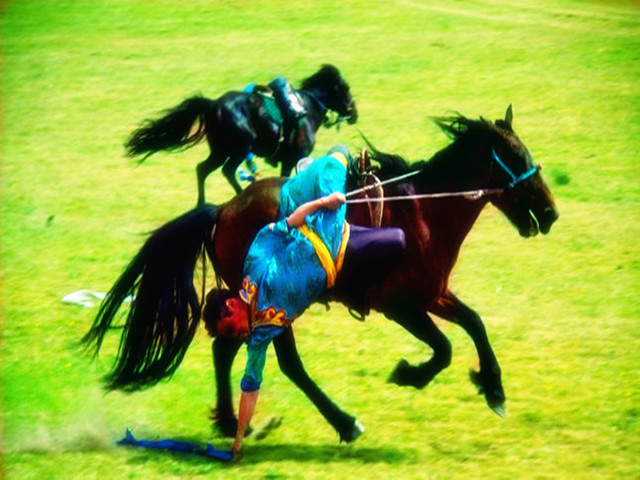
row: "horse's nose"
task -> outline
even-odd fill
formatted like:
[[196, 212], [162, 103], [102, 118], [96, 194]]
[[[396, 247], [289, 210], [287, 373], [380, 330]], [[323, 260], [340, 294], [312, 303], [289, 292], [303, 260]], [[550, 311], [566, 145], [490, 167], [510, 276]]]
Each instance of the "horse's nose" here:
[[549, 232], [552, 225], [559, 217], [559, 212], [555, 207], [549, 206], [544, 209], [539, 220], [539, 224], [540, 230], [543, 234], [547, 234]]
[[348, 110], [349, 114], [348, 121], [347, 119], [348, 124], [354, 124], [356, 123], [358, 118], [358, 114], [357, 109], [355, 103], [354, 102]]

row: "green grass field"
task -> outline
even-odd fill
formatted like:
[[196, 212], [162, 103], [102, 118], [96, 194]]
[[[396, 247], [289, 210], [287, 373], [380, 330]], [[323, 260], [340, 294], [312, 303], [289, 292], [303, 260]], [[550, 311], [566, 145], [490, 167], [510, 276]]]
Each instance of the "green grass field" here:
[[[350, 478], [492, 478], [640, 478], [640, 100], [640, 7], [633, 1], [380, 0], [246, 1], [17, 0], [2, 2], [0, 30], [2, 107], [0, 208], [2, 479], [83, 478]], [[209, 340], [201, 331], [173, 380], [141, 393], [103, 395], [98, 378], [109, 368], [118, 344], [114, 333], [97, 363], [76, 346], [98, 310], [62, 304], [62, 296], [80, 289], [107, 290], [142, 243], [147, 232], [190, 208], [196, 199], [194, 167], [208, 153], [204, 144], [181, 154], [157, 155], [138, 168], [124, 156], [123, 140], [139, 122], [197, 92], [210, 97], [282, 74], [296, 83], [327, 62], [337, 65], [351, 85], [361, 114], [358, 126], [379, 148], [415, 159], [427, 158], [448, 142], [428, 117], [458, 111], [471, 117], [501, 118], [507, 105], [513, 102], [516, 130], [541, 164], [562, 215], [548, 236], [524, 240], [497, 210], [488, 207], [466, 242], [452, 282], [453, 289], [482, 315], [503, 369], [508, 415], [503, 421], [491, 412], [466, 377], [477, 358], [471, 341], [458, 327], [442, 324], [454, 347], [453, 364], [422, 392], [385, 382], [399, 358], [423, 362], [431, 351], [377, 313], [362, 324], [351, 319], [342, 306], [314, 307], [297, 323], [298, 345], [308, 370], [328, 394], [363, 423], [367, 432], [354, 445], [343, 445], [306, 398], [285, 379], [271, 356], [255, 422], [280, 414], [284, 424], [263, 441], [247, 440], [245, 459], [237, 465], [224, 465], [197, 458], [113, 446], [129, 426], [138, 437], [175, 437], [228, 448], [230, 441], [213, 436], [207, 416], [215, 395]], [[355, 127], [319, 131], [316, 153], [341, 140], [355, 149], [363, 145]], [[207, 181], [208, 200], [222, 203], [233, 193], [217, 172]], [[243, 363], [240, 356], [233, 370], [238, 385]]]

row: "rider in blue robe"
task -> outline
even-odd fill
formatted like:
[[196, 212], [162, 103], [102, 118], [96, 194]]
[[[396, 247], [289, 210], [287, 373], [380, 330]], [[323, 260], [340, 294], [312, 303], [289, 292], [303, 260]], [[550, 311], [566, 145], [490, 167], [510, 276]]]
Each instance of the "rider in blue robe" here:
[[[345, 188], [348, 152], [345, 147], [337, 147], [323, 157], [307, 162], [306, 167], [284, 183], [280, 195], [278, 221], [260, 229], [251, 245], [244, 264], [244, 278], [239, 300], [227, 304], [229, 311], [220, 321], [242, 323], [249, 336], [247, 343], [247, 362], [241, 385], [242, 391], [236, 440], [233, 447], [234, 454], [241, 450], [243, 437], [253, 412], [261, 384], [267, 349], [272, 340], [286, 328], [328, 289], [332, 288], [347, 260], [350, 274], [367, 263], [383, 273], [404, 253], [405, 243], [403, 230], [395, 228], [367, 228], [351, 226], [346, 222]], [[367, 274], [363, 283], [368, 287], [376, 275]]]
[[346, 179], [346, 158], [344, 153], [337, 151], [310, 163], [307, 167], [285, 183], [281, 191], [279, 205], [279, 221], [266, 226], [258, 233], [251, 246], [244, 263], [245, 276], [240, 296], [248, 304], [252, 332], [247, 345], [247, 363], [241, 386], [243, 391], [255, 391], [260, 388], [268, 344], [327, 289], [334, 285], [336, 276], [342, 264], [349, 234], [349, 224], [345, 221], [346, 209], [345, 203], [334, 210], [322, 208], [305, 217], [305, 225], [295, 228], [289, 227], [287, 219], [299, 206], [335, 192], [343, 192]]

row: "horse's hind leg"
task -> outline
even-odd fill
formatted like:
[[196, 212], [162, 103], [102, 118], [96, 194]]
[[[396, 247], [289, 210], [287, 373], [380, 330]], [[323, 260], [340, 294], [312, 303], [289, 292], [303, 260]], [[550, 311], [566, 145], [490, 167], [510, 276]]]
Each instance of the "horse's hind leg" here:
[[197, 186], [198, 196], [197, 205], [202, 205], [205, 201], [205, 181], [209, 174], [221, 166], [224, 160], [223, 157], [221, 161], [219, 156], [212, 150], [209, 156], [203, 161], [198, 164], [196, 168]]
[[274, 339], [274, 346], [280, 367], [283, 372], [297, 387], [301, 389], [314, 404], [325, 418], [334, 428], [338, 432], [341, 441], [353, 442], [365, 431], [355, 418], [343, 411], [326, 395], [308, 375], [303, 365], [296, 347], [293, 331], [289, 328]]
[[430, 311], [444, 319], [460, 325], [474, 341], [479, 358], [480, 368], [479, 372], [471, 371], [471, 379], [485, 396], [488, 405], [500, 416], [505, 416], [504, 406], [505, 396], [501, 379], [501, 370], [497, 359], [489, 341], [483, 322], [477, 313], [461, 301], [451, 292], [447, 291]]
[[384, 314], [402, 326], [416, 337], [429, 345], [433, 350], [433, 355], [430, 360], [417, 366], [412, 366], [404, 359], [399, 362], [388, 380], [401, 386], [412, 386], [419, 389], [423, 388], [441, 371], [450, 365], [452, 353], [450, 342], [438, 328], [430, 317], [417, 307], [405, 304], [385, 309]]
[[236, 170], [249, 151], [243, 154], [239, 154], [235, 153], [231, 155], [226, 156], [218, 151], [212, 150], [211, 154], [203, 161], [197, 165], [196, 170], [198, 193], [198, 205], [204, 204], [205, 198], [205, 182], [208, 175], [222, 165], [222, 170], [223, 174], [234, 189], [237, 195], [242, 189], [235, 176]]
[[212, 344], [213, 361], [216, 380], [217, 394], [217, 406], [212, 412], [212, 418], [223, 435], [227, 437], [235, 437], [237, 429], [237, 419], [235, 415], [232, 399], [232, 395], [230, 375], [232, 364], [242, 343], [241, 341], [236, 340], [224, 337], [216, 337]]

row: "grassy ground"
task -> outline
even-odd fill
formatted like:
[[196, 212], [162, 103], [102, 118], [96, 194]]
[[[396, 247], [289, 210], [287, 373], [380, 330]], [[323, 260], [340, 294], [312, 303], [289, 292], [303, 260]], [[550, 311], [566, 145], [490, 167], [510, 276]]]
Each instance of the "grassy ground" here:
[[[79, 1], [13, 0], [1, 4], [2, 94], [0, 261], [2, 270], [1, 301], [2, 476], [8, 478], [535, 478], [640, 478], [640, 328], [640, 181], [640, 14], [635, 2], [500, 0], [434, 2], [413, 0], [273, 1]], [[143, 242], [144, 233], [191, 207], [195, 201], [195, 164], [207, 154], [204, 146], [180, 154], [156, 156], [136, 169], [123, 155], [122, 141], [138, 122], [198, 91], [211, 97], [253, 81], [266, 82], [279, 73], [297, 82], [328, 61], [339, 66], [352, 86], [362, 116], [358, 125], [379, 147], [415, 159], [428, 157], [447, 142], [428, 119], [455, 109], [470, 116], [501, 117], [510, 101], [514, 105], [516, 129], [538, 159], [557, 199], [562, 216], [548, 237], [522, 240], [499, 212], [488, 208], [469, 238], [452, 281], [455, 291], [482, 314], [503, 368], [509, 417], [502, 421], [489, 410], [465, 377], [477, 357], [469, 340], [457, 327], [442, 325], [454, 346], [454, 363], [422, 392], [385, 383], [398, 358], [422, 362], [431, 352], [378, 314], [361, 324], [350, 319], [342, 306], [313, 307], [297, 326], [299, 347], [309, 371], [332, 397], [365, 424], [367, 433], [353, 445], [339, 445], [335, 434], [270, 360], [257, 422], [275, 413], [284, 416], [284, 425], [263, 441], [248, 441], [245, 461], [230, 467], [195, 458], [113, 447], [128, 426], [140, 437], [179, 437], [228, 447], [228, 442], [212, 436], [206, 416], [214, 395], [208, 338], [201, 332], [172, 381], [134, 395], [101, 393], [98, 377], [108, 368], [118, 341], [111, 337], [101, 361], [93, 362], [76, 347], [97, 310], [61, 304], [62, 296], [85, 287], [104, 292]], [[319, 133], [317, 152], [340, 140], [355, 148], [362, 144], [354, 127]], [[233, 193], [217, 173], [208, 181], [208, 199], [222, 203]], [[237, 361], [234, 373], [238, 381], [243, 361]]]

